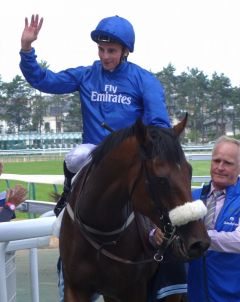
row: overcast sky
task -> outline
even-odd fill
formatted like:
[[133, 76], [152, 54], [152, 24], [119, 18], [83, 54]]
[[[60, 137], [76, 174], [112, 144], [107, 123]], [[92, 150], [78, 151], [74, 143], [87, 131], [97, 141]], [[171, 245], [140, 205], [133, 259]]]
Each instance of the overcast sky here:
[[36, 49], [39, 61], [45, 59], [53, 71], [58, 71], [62, 69], [84, 65], [89, 65], [98, 58], [96, 44], [90, 39], [90, 33], [101, 19], [108, 16], [117, 15], [127, 18], [134, 26], [136, 35], [135, 52], [129, 56], [129, 60], [153, 72], [159, 72], [171, 62], [176, 68], [175, 76], [190, 68], [197, 68], [202, 71], [210, 78], [213, 72], [222, 73], [229, 77], [233, 86], [240, 86], [240, 4], [240, 0], [117, 0], [34, 0], [2, 0], [0, 14], [1, 43], [0, 48], [0, 73], [3, 81], [11, 81], [17, 74], [21, 75], [19, 68], [19, 55], [21, 34], [23, 29], [25, 16], [30, 17], [32, 13], [37, 13], [45, 19], [38, 39], [33, 45]]

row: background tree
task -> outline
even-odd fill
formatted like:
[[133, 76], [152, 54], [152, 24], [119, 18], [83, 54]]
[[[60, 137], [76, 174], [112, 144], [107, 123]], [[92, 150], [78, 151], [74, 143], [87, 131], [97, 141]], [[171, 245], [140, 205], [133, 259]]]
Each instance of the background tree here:
[[69, 105], [68, 112], [64, 120], [64, 131], [69, 132], [77, 132], [82, 131], [82, 118], [80, 102], [78, 93], [73, 93], [75, 94], [71, 94], [69, 98]]
[[211, 80], [210, 81], [210, 94], [208, 104], [208, 110], [209, 116], [215, 120], [216, 127], [215, 132], [215, 137], [217, 137], [224, 134], [225, 132], [225, 128], [227, 120], [227, 116], [224, 111], [231, 105], [230, 92], [230, 82], [229, 78], [228, 78], [222, 74], [220, 76], [215, 73], [214, 73]]
[[[233, 135], [236, 136], [237, 136], [237, 135], [236, 130], [238, 129], [239, 131], [240, 127], [240, 88], [235, 87], [231, 89], [230, 90], [229, 94], [230, 94], [229, 98], [230, 102], [229, 107], [230, 107], [228, 111], [229, 113], [229, 119], [232, 120], [232, 127]], [[240, 136], [240, 135], [238, 135], [239, 138]]]
[[205, 135], [203, 122], [205, 118], [203, 118], [205, 110], [207, 100], [207, 96], [209, 83], [207, 78], [201, 70], [200, 72], [197, 68], [188, 69], [187, 73], [185, 72], [181, 74], [178, 82], [179, 100], [181, 100], [180, 106], [190, 114], [190, 120], [188, 125], [191, 129], [190, 134], [190, 139], [196, 143], [201, 140], [203, 143]]
[[[31, 101], [31, 123], [29, 126], [29, 130], [34, 131], [41, 133], [43, 126], [44, 120], [44, 116], [46, 116], [47, 110], [47, 108], [49, 104], [49, 99], [48, 95], [44, 94], [39, 91], [34, 89], [29, 86], [31, 90], [32, 94]], [[43, 69], [45, 68], [49, 68], [50, 65], [45, 61], [40, 61], [40, 65]]]
[[166, 102], [168, 107], [168, 109], [170, 116], [174, 116], [176, 112], [176, 107], [175, 103], [178, 98], [177, 83], [177, 77], [174, 75], [175, 71], [175, 67], [171, 64], [169, 64], [165, 69], [164, 67], [162, 71], [155, 74], [158, 79], [159, 79], [163, 86], [165, 91]]
[[20, 130], [26, 130], [30, 120], [31, 114], [31, 110], [29, 100], [31, 97], [31, 88], [27, 85], [26, 81], [21, 78], [20, 76], [16, 76], [10, 83], [4, 83], [4, 88], [6, 96], [5, 101], [5, 118], [8, 123], [9, 128], [9, 132], [14, 132], [15, 127], [19, 133]]

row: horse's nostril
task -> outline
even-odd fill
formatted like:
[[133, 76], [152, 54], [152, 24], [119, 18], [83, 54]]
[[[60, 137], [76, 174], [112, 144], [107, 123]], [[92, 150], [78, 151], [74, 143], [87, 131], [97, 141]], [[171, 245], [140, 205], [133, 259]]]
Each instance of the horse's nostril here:
[[209, 248], [210, 244], [210, 242], [208, 241], [197, 241], [190, 245], [188, 252], [188, 255], [191, 259], [200, 257], [201, 256], [202, 256], [205, 251]]

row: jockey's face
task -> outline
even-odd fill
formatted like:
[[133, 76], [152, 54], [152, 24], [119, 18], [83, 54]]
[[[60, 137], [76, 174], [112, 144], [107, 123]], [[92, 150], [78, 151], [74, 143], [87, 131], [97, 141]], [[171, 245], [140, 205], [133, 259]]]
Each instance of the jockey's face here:
[[98, 45], [98, 54], [101, 61], [104, 69], [109, 71], [113, 71], [120, 63], [122, 59], [123, 51], [123, 46], [117, 43], [100, 42]]

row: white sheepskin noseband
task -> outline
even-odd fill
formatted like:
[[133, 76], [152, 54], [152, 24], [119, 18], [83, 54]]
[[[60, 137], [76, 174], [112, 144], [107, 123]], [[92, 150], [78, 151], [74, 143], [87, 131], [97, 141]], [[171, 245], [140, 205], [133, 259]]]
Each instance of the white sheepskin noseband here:
[[190, 202], [186, 202], [184, 205], [178, 206], [170, 211], [169, 213], [169, 217], [172, 224], [172, 225], [176, 226], [180, 226], [188, 223], [188, 222], [197, 220], [203, 218], [207, 213], [207, 209], [202, 200], [195, 200], [197, 201]]

